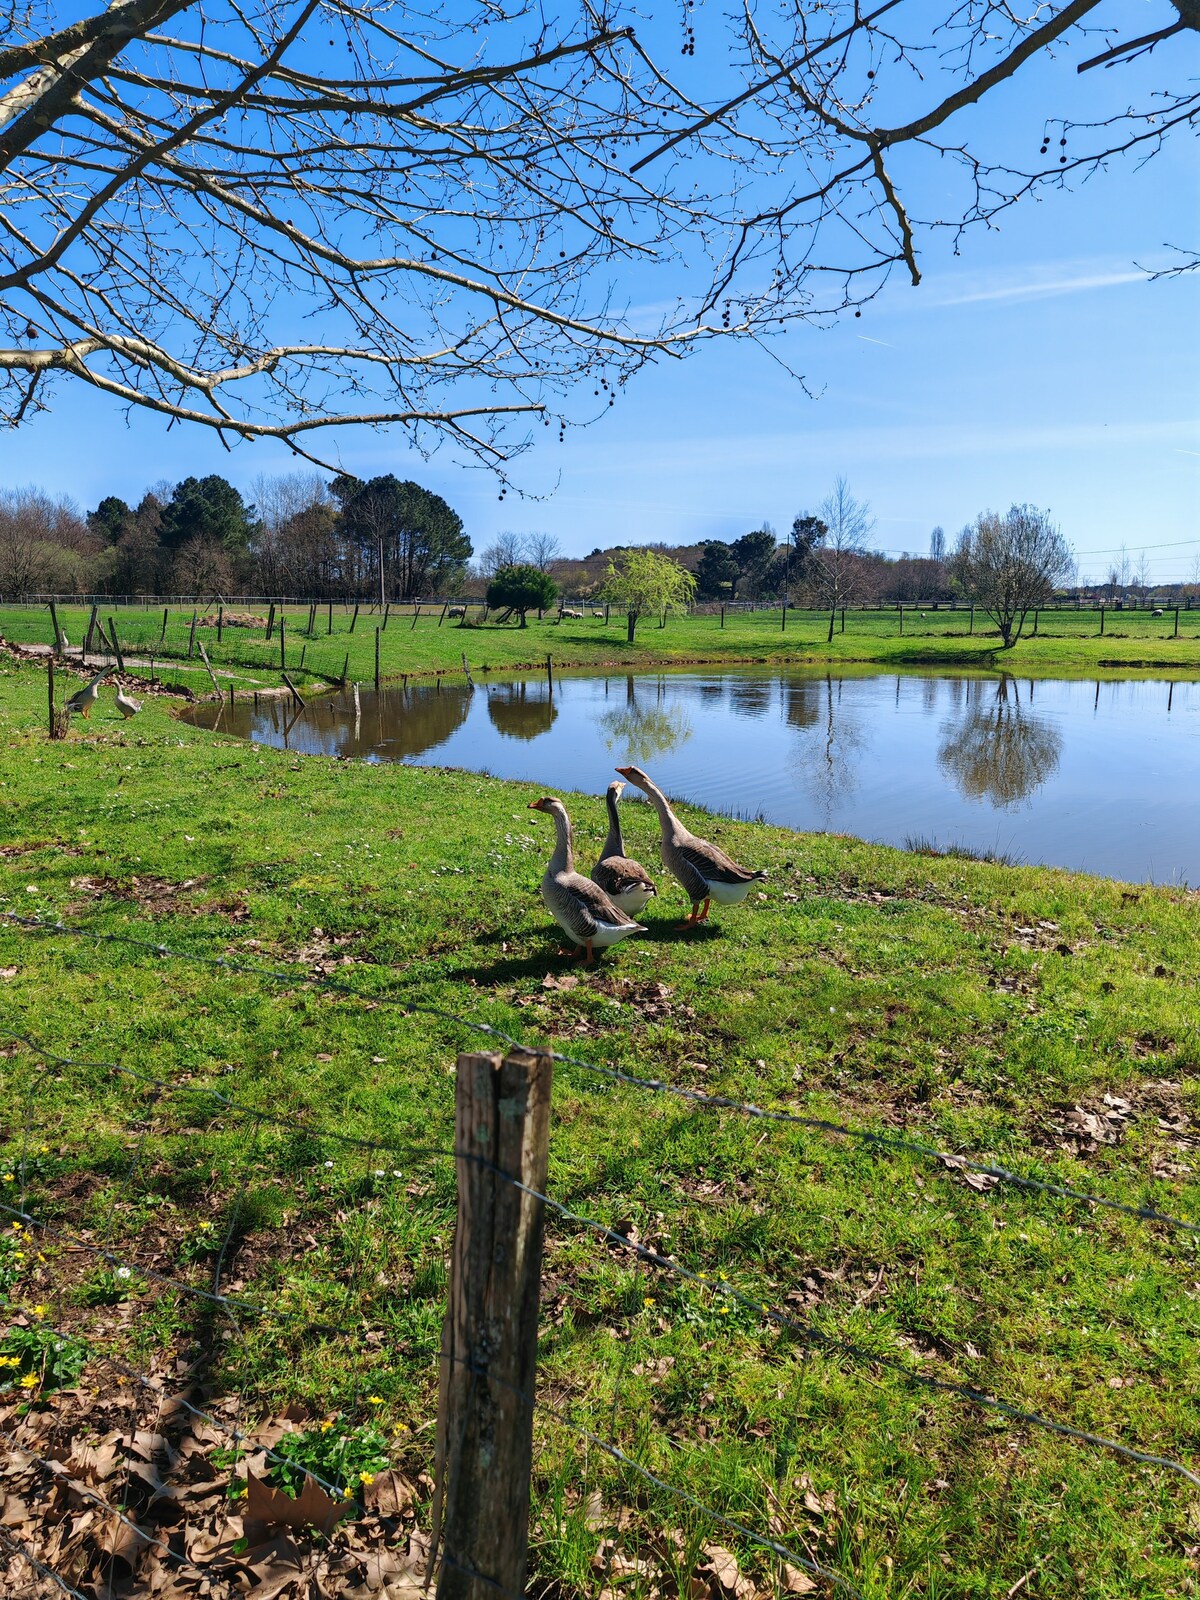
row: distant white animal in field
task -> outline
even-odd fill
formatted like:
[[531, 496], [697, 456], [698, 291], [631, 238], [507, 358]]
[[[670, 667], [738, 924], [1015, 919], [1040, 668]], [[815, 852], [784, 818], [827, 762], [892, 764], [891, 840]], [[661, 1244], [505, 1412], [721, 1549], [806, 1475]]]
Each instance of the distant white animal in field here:
[[1165, 614], [1162, 608], [1153, 609], [1152, 616], [1156, 618], [1160, 618]]
[[465, 606], [453, 606], [448, 609], [448, 616], [452, 618], [460, 618], [465, 616], [466, 610]]
[[603, 619], [605, 615], [604, 609], [593, 609], [592, 614], [593, 618]]
[[98, 698], [101, 686], [111, 677], [107, 667], [92, 678], [89, 682], [67, 701], [65, 709], [69, 713], [82, 715], [86, 718], [90, 716], [90, 710]]
[[559, 617], [578, 620], [582, 620], [583, 616], [583, 612], [570, 608], [563, 608]]
[[142, 703], [128, 695], [122, 688], [118, 687], [116, 698], [116, 704], [121, 713], [123, 718], [128, 719], [137, 714], [142, 708]]

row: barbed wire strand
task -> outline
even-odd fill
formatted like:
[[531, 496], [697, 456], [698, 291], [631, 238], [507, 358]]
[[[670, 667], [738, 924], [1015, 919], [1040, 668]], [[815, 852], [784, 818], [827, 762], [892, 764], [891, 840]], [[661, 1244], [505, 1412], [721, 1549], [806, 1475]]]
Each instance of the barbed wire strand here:
[[13, 1535], [7, 1528], [0, 1526], [0, 1541], [18, 1554], [34, 1569], [48, 1580], [57, 1586], [60, 1591], [76, 1600], [91, 1600], [77, 1589], [73, 1587], [58, 1573], [40, 1561], [24, 1543]]
[[[882, 1150], [901, 1152], [935, 1161], [952, 1170], [970, 1171], [1019, 1188], [1080, 1202], [1200, 1235], [1200, 1224], [1150, 1206], [1141, 1206], [1082, 1191], [1072, 1186], [1020, 1174], [999, 1165], [948, 1152], [903, 1136], [853, 1128], [827, 1119], [778, 1110], [635, 1074], [559, 1051], [541, 1049], [555, 1061], [627, 1087], [673, 1096], [708, 1110], [733, 1112], [755, 1119], [817, 1131]], [[0, 919], [32, 930], [129, 945], [163, 956], [289, 984], [303, 983], [319, 990], [374, 1004], [392, 1006], [408, 1014], [429, 1016], [521, 1049], [537, 1049], [497, 1026], [395, 995], [369, 993], [336, 980], [177, 950], [160, 943], [0, 911]]]
[[[72, 1491], [104, 1512], [111, 1515], [132, 1532], [139, 1543], [152, 1545], [164, 1552], [168, 1560], [178, 1567], [186, 1568], [206, 1580], [211, 1580], [211, 1573], [207, 1573], [188, 1558], [175, 1552], [169, 1545], [129, 1518], [124, 1512], [89, 1489], [72, 1476], [69, 1481]], [[0, 1436], [12, 1450], [27, 1458], [28, 1462], [46, 1479], [57, 1485], [63, 1483], [64, 1475], [53, 1468], [46, 1459], [28, 1449], [12, 1434], [0, 1427]]]
[[[89, 1358], [105, 1363], [131, 1382], [147, 1390], [172, 1407], [179, 1406], [192, 1416], [231, 1438], [237, 1445], [250, 1444], [272, 1462], [286, 1466], [295, 1465], [270, 1447], [256, 1441], [235, 1424], [228, 1423], [186, 1400], [181, 1394], [169, 1395], [161, 1384], [156, 1383], [134, 1368], [107, 1353], [88, 1346]], [[441, 1553], [438, 1559], [458, 1571], [478, 1579], [510, 1600], [526, 1600], [487, 1576], [459, 1563], [454, 1557]], [[70, 1486], [118, 1516], [140, 1539], [164, 1546], [114, 1508], [93, 1496], [71, 1477]], [[0, 1428], [0, 1436], [42, 1470], [61, 1482], [60, 1475], [41, 1457]], [[333, 1483], [311, 1467], [305, 1467], [306, 1474], [338, 1504], [345, 1500], [344, 1486]], [[206, 1579], [212, 1576], [191, 1562], [167, 1549], [173, 1559], [183, 1563]], [[89, 1600], [64, 1584], [56, 1573], [38, 1566], [78, 1600]], [[57, 1338], [72, 1337], [59, 1328], [49, 1329]], [[434, 1355], [438, 1352], [426, 1351], [419, 1354]]]
[[554, 1210], [562, 1218], [595, 1233], [656, 1267], [729, 1297], [818, 1348], [892, 1371], [909, 1383], [943, 1393], [957, 1395], [982, 1408], [993, 1410], [1017, 1422], [1113, 1452], [1126, 1458], [1172, 1471], [1200, 1488], [1200, 1477], [1177, 1460], [1143, 1452], [1116, 1441], [1028, 1411], [969, 1385], [912, 1370], [899, 1359], [830, 1335], [738, 1290], [735, 1286], [719, 1281], [715, 1283], [694, 1271], [637, 1243], [595, 1219], [575, 1213], [561, 1203], [510, 1177], [506, 1180]]
[[[689, 1281], [711, 1287], [801, 1337], [808, 1344], [896, 1372], [908, 1383], [964, 1398], [975, 1405], [1001, 1413], [1018, 1422], [1114, 1452], [1127, 1458], [1175, 1472], [1200, 1487], [1200, 1477], [1178, 1461], [1138, 1450], [1114, 1440], [1054, 1420], [995, 1397], [969, 1385], [914, 1371], [897, 1359], [825, 1333], [719, 1280], [715, 1285], [696, 1272], [635, 1242], [599, 1221], [576, 1212], [553, 1198], [524, 1184], [475, 1153], [463, 1151], [456, 1156], [480, 1164], [576, 1226], [592, 1232], [654, 1266]], [[143, 1276], [202, 1299], [267, 1316], [274, 1314], [269, 1308], [205, 1291], [147, 1268], [134, 1268]], [[57, 1238], [93, 1252], [121, 1266], [127, 1265], [98, 1245], [51, 1228], [41, 1220], [0, 1202], [0, 1210]]]

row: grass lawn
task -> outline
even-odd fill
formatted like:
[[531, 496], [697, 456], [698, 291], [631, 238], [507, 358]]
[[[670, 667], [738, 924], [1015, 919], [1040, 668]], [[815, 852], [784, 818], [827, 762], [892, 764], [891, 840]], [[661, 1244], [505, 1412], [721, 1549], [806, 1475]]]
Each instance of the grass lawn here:
[[[1096, 615], [1066, 610], [1042, 613], [1038, 631], [1006, 652], [980, 612], [972, 634], [967, 611], [905, 612], [902, 634], [897, 612], [846, 612], [846, 626], [827, 644], [828, 614], [792, 611], [781, 630], [781, 612], [728, 613], [723, 629], [716, 615], [642, 621], [630, 647], [623, 618], [537, 621], [531, 616], [528, 628], [492, 623], [459, 627], [436, 606], [417, 615], [411, 607], [393, 609], [380, 637], [380, 671], [383, 678], [438, 672], [461, 673], [464, 653], [474, 671], [501, 671], [530, 666], [543, 669], [548, 653], [558, 667], [716, 662], [740, 663], [831, 662], [1009, 672], [1023, 676], [1094, 676], [1145, 668], [1182, 675], [1200, 675], [1200, 610], [1179, 613], [1179, 638], [1174, 638], [1174, 613], [1156, 619], [1148, 612], [1108, 612], [1102, 637]], [[225, 626], [218, 643], [215, 609], [199, 617], [196, 631], [224, 687], [253, 690], [278, 687], [282, 667], [300, 687], [349, 678], [366, 684], [374, 678], [377, 612], [338, 606], [317, 611], [311, 636], [307, 633], [309, 607], [286, 608], [282, 660], [277, 617], [271, 639], [265, 639], [268, 612], [253, 627]], [[102, 609], [115, 623], [123, 652], [165, 680], [208, 695], [212, 685], [197, 650], [188, 658], [193, 608], [168, 609], [164, 636], [162, 607]], [[46, 606], [0, 607], [0, 636], [19, 644], [48, 644], [54, 635]], [[58, 617], [73, 646], [84, 638], [88, 608], [60, 607]]]
[[[1122, 1200], [1194, 1216], [1200, 1098], [1200, 898], [1040, 869], [921, 857], [845, 839], [683, 814], [769, 878], [762, 892], [690, 936], [672, 931], [683, 897], [667, 886], [645, 937], [580, 973], [561, 961], [535, 889], [553, 841], [548, 820], [526, 809], [537, 788], [456, 772], [307, 760], [181, 726], [161, 699], [124, 725], [108, 699], [60, 743], [44, 738], [45, 671], [0, 657], [0, 909], [288, 972], [284, 983], [120, 944], [0, 926], [0, 1028], [31, 1035], [64, 1065], [2, 1037], [4, 1189], [63, 1232], [106, 1245], [111, 1263], [52, 1239], [0, 1271], [14, 1326], [44, 1319], [157, 1372], [208, 1353], [213, 1381], [262, 1412], [293, 1401], [345, 1428], [372, 1420], [412, 1479], [429, 1467], [453, 1187], [452, 1145], [455, 1052], [479, 1045], [468, 1029], [387, 1002], [428, 1004], [590, 1060], [741, 1100], [917, 1138]], [[1061, 1421], [1191, 1465], [1198, 1458], [1197, 1235], [1056, 1197], [974, 1184], [940, 1163], [694, 1106], [557, 1065], [548, 1193], [706, 1277], [668, 1277], [560, 1218], [548, 1219], [539, 1394], [556, 1408], [720, 1512], [810, 1554], [871, 1597], [1120, 1599], [1195, 1594], [1200, 1495], [1186, 1479], [1039, 1431], [906, 1381], [904, 1371], [964, 1382]], [[670, 1533], [658, 1564], [691, 1566], [704, 1542], [730, 1547], [760, 1593], [774, 1585], [764, 1552], [646, 1482], [543, 1411], [535, 1447], [534, 1575], [564, 1597], [600, 1592], [598, 1520], [627, 1555]], [[388, 671], [536, 658], [621, 656], [616, 627], [391, 631]], [[216, 1239], [230, 1236], [222, 1286], [266, 1309], [226, 1323], [150, 1274], [211, 1284]], [[747, 1299], [894, 1361], [890, 1367], [814, 1347], [773, 1323]], [[638, 646], [699, 655], [716, 622], [649, 627]], [[605, 832], [599, 799], [567, 795], [587, 862]], [[651, 815], [628, 807], [626, 842], [650, 866], [657, 859]], [[765, 621], [725, 629], [747, 660], [766, 648]], [[168, 1082], [157, 1091], [103, 1066], [113, 1062]], [[663, 1584], [633, 1573], [615, 1591], [633, 1597]], [[321, 1127], [395, 1148], [349, 1150]], [[355, 999], [320, 991], [314, 975], [350, 985]], [[209, 1088], [263, 1114], [234, 1116]], [[1175, 650], [1148, 634], [1129, 649]], [[1042, 639], [1017, 650], [1083, 649]]]

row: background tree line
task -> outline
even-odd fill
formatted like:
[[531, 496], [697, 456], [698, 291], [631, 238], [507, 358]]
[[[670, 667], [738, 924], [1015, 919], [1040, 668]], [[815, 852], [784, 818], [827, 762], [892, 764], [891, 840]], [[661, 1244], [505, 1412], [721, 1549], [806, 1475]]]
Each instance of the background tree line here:
[[[980, 552], [997, 550], [997, 526], [1028, 529], [1027, 506], [979, 516], [951, 541], [940, 526], [931, 530], [927, 553], [886, 554], [870, 547], [875, 525], [870, 509], [841, 478], [815, 509], [799, 511], [782, 540], [768, 523], [734, 538], [680, 546], [653, 541], [595, 549], [583, 558], [564, 557], [557, 537], [547, 532], [503, 532], [476, 556], [460, 515], [438, 494], [389, 474], [366, 480], [304, 472], [256, 479], [249, 499], [218, 474], [155, 484], [134, 504], [109, 495], [89, 512], [36, 488], [0, 489], [0, 596], [11, 600], [38, 594], [243, 595], [392, 600], [454, 596], [484, 598], [501, 573], [521, 567], [531, 606], [553, 603], [532, 574], [542, 574], [567, 599], [601, 601], [615, 560], [622, 567], [631, 551], [650, 550], [684, 568], [695, 581], [688, 602], [782, 604], [836, 611], [862, 605], [960, 602], [981, 595]], [[1104, 581], [1081, 590], [1092, 601], [1194, 592], [1200, 587], [1200, 558], [1189, 582], [1151, 586], [1145, 554], [1136, 568], [1124, 551]], [[1073, 561], [1056, 549], [1046, 573], [1052, 590], [1074, 581]]]
[[460, 516], [439, 496], [413, 482], [386, 475], [367, 480], [302, 473], [256, 480], [251, 501], [218, 474], [153, 485], [134, 505], [110, 495], [84, 513], [71, 502], [31, 488], [0, 491], [0, 594], [13, 599], [39, 593], [183, 594], [200, 596], [244, 593], [398, 599], [460, 590], [473, 550]]

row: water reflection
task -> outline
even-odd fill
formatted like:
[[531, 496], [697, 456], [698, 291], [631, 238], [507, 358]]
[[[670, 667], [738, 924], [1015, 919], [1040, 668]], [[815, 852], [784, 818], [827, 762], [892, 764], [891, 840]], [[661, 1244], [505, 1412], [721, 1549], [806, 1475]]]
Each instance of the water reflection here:
[[678, 698], [666, 698], [661, 677], [650, 685], [631, 674], [625, 679], [625, 703], [603, 712], [598, 720], [607, 750], [620, 752], [637, 764], [646, 763], [675, 750], [692, 737], [692, 726], [686, 709]]
[[548, 731], [558, 715], [553, 693], [548, 684], [524, 682], [492, 685], [487, 692], [488, 714], [493, 725], [502, 736], [530, 741]]
[[867, 746], [866, 734], [857, 716], [842, 705], [843, 678], [835, 680], [827, 674], [823, 684], [817, 684], [817, 703], [812, 725], [817, 735], [816, 743], [806, 742], [802, 754], [805, 781], [827, 827], [831, 824], [839, 808], [854, 794], [859, 782], [853, 761]]
[[964, 717], [944, 724], [938, 752], [938, 764], [953, 780], [962, 794], [971, 799], [985, 799], [1005, 809], [1025, 800], [1052, 777], [1058, 768], [1062, 749], [1062, 733], [1055, 727], [1022, 707], [1018, 682], [1003, 677], [988, 696], [989, 685], [975, 684], [977, 692]]
[[[602, 795], [618, 759], [645, 766], [671, 795], [716, 809], [805, 829], [833, 829], [898, 844], [917, 834], [974, 850], [1002, 849], [1027, 858], [1138, 879], [1200, 882], [1200, 830], [1195, 829], [1195, 794], [1200, 791], [1200, 683], [1148, 681], [1056, 682], [908, 673], [836, 675], [807, 668], [780, 671], [691, 669], [677, 672], [556, 677], [552, 693], [544, 676], [471, 689], [446, 679], [373, 693], [318, 696], [305, 709], [281, 698], [194, 707], [187, 720], [300, 752], [387, 761], [426, 760]], [[649, 836], [635, 844], [653, 852]]]

